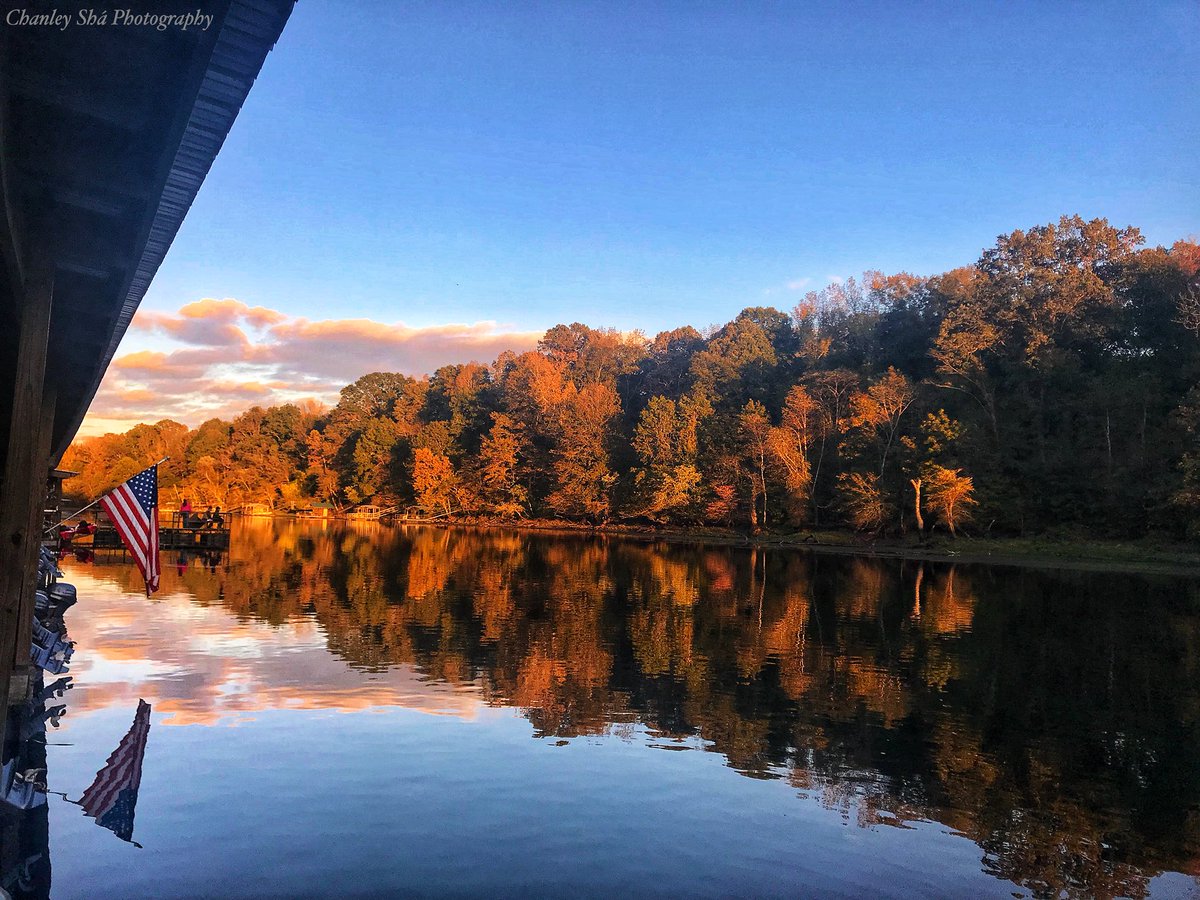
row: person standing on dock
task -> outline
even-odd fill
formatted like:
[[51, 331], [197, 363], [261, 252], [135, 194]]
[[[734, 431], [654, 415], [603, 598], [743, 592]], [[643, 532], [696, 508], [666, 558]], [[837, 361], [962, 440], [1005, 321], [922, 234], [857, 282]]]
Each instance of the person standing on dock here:
[[188, 498], [183, 498], [180, 507], [180, 512], [182, 523], [182, 527], [186, 528], [190, 527], [190, 523], [192, 510], [192, 506]]

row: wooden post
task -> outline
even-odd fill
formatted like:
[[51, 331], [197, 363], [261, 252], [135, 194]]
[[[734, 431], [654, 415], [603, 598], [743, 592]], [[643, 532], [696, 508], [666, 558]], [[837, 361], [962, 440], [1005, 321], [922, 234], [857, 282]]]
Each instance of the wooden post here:
[[29, 662], [30, 625], [22, 629], [22, 596], [36, 578], [36, 570], [28, 568], [33, 548], [40, 544], [40, 511], [48, 468], [49, 423], [45, 423], [43, 401], [54, 274], [48, 260], [28, 271], [22, 301], [10, 432], [4, 467], [4, 488], [0, 496], [0, 702], [0, 715], [6, 714], [9, 700], [24, 701], [24, 696], [10, 696], [10, 679], [13, 664], [22, 650], [24, 666]]
[[56, 389], [46, 386], [43, 390], [42, 402], [35, 459], [37, 468], [32, 475], [30, 487], [31, 499], [27, 533], [29, 538], [25, 543], [25, 569], [27, 576], [21, 585], [18, 607], [16, 639], [12, 658], [13, 686], [26, 686], [30, 667], [30, 647], [36, 600], [36, 573], [44, 525], [44, 508], [48, 485], [49, 460], [56, 403]]

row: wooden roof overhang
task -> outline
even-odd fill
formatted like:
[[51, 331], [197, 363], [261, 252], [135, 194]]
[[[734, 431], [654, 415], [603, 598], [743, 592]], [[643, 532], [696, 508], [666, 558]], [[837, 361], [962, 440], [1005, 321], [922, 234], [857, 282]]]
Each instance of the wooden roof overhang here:
[[[57, 460], [75, 434], [112, 357], [263, 64], [288, 18], [295, 0], [155, 0], [154, 13], [202, 11], [214, 17], [209, 29], [71, 25], [68, 29], [0, 24], [0, 295], [0, 448], [7, 445], [17, 351], [15, 335], [27, 282], [38, 265], [52, 272], [54, 287], [45, 386], [56, 391], [51, 460]], [[53, 5], [29, 2], [22, 6], [32, 14]], [[59, 1], [57, 9], [74, 13], [76, 5]]]

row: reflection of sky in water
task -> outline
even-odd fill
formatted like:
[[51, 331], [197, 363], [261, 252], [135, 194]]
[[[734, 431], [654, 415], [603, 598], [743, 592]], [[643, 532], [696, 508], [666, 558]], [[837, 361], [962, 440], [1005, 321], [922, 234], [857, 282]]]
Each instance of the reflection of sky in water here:
[[[203, 634], [190, 639], [188, 642], [190, 651], [211, 656], [251, 659], [264, 657], [264, 642], [257, 635], [221, 635]], [[277, 653], [292, 652], [301, 652], [312, 649], [324, 650], [324, 642], [319, 635], [313, 635], [301, 642], [301, 637], [293, 628], [287, 637], [295, 642], [292, 646], [275, 648]]]
[[114, 659], [107, 658], [100, 654], [94, 654], [82, 662], [77, 658], [73, 660], [72, 673], [77, 685], [84, 683], [90, 686], [98, 686], [106, 684], [122, 684], [143, 682], [175, 673], [175, 667], [150, 660]]
[[[139, 696], [154, 704], [134, 837], [147, 849], [134, 850], [55, 799], [50, 812], [54, 897], [237, 897], [388, 896], [410, 889], [464, 895], [588, 894], [755, 896], [1010, 896], [1030, 891], [982, 871], [983, 849], [964, 832], [983, 811], [929, 808], [914, 790], [911, 756], [930, 735], [902, 730], [913, 701], [900, 672], [916, 664], [934, 691], [951, 690], [967, 661], [903, 643], [876, 598], [892, 590], [887, 583], [850, 590], [834, 636], [786, 609], [766, 616], [732, 575], [715, 569], [710, 584], [729, 584], [730, 611], [717, 621], [739, 648], [736, 673], [719, 669], [699, 619], [692, 625], [695, 587], [673, 585], [661, 619], [639, 623], [656, 642], [636, 644], [640, 669], [711, 679], [710, 703], [733, 703], [723, 719], [706, 709], [685, 709], [706, 724], [693, 732], [647, 717], [647, 695], [672, 689], [670, 680], [619, 680], [629, 661], [612, 648], [582, 643], [571, 621], [548, 622], [534, 604], [530, 618], [547, 625], [548, 645], [514, 646], [508, 638], [471, 638], [483, 672], [508, 658], [524, 680], [512, 688], [460, 668], [445, 678], [437, 606], [409, 608], [422, 662], [377, 657], [368, 622], [387, 618], [374, 595], [351, 580], [320, 620], [297, 603], [275, 609], [264, 586], [254, 616], [217, 598], [216, 578], [255, 577], [236, 563], [221, 573], [167, 571], [164, 595], [154, 600], [123, 590], [112, 566], [66, 566], [81, 602], [67, 614], [78, 686], [66, 696], [70, 712], [49, 739], [50, 787], [76, 799], [128, 728]], [[737, 715], [734, 682], [744, 689], [761, 670], [808, 703], [828, 692], [813, 661], [835, 645], [841, 652], [823, 664], [852, 681], [870, 708], [847, 706], [854, 742], [833, 766], [828, 742], [847, 739], [841, 731], [816, 727], [833, 713], [816, 704], [804, 717], [777, 709], [778, 686]], [[565, 677], [590, 677], [598, 653], [610, 653], [612, 671], [597, 682], [607, 704], [599, 713], [574, 696], [558, 714], [583, 726], [552, 731], [505, 692], [550, 697]], [[973, 603], [963, 582], [945, 579], [922, 596], [912, 621], [936, 636], [970, 633]], [[447, 544], [446, 556], [409, 558], [407, 588], [429, 598], [453, 561], [470, 558]], [[965, 744], [949, 757], [949, 781], [995, 777]], [[772, 728], [780, 731], [779, 758], [760, 759], [746, 777], [729, 758], [750, 759]], [[1155, 894], [1186, 897], [1196, 881], [1169, 873], [1149, 882]], [[849, 651], [855, 623], [879, 652]], [[900, 735], [897, 747], [880, 741], [880, 720]], [[571, 663], [570, 673], [542, 660], [551, 649]], [[937, 740], [953, 743], [960, 728], [953, 720]], [[480, 629], [493, 628], [488, 609], [477, 607]], [[699, 636], [669, 643], [684, 625]], [[368, 569], [361, 584], [378, 585], [384, 578]], [[595, 583], [596, 575], [584, 570], [573, 584]], [[333, 614], [346, 619], [331, 633]]]
[[[933, 824], [868, 832], [849, 826], [838, 812], [798, 801], [784, 782], [744, 779], [722, 764], [718, 755], [666, 753], [652, 749], [644, 732], [576, 739], [564, 745], [530, 739], [530, 726], [513, 713], [471, 723], [392, 708], [385, 715], [267, 712], [238, 727], [155, 728], [150, 735], [137, 817], [137, 838], [148, 849], [138, 855], [67, 808], [52, 809], [56, 897], [95, 896], [79, 885], [120, 885], [120, 896], [385, 896], [410, 887], [475, 895], [583, 892], [598, 895], [793, 895], [800, 889], [850, 896], [887, 895], [887, 883], [958, 896], [1010, 896], [1003, 885], [978, 875], [978, 849]], [[55, 749], [56, 782], [72, 796], [88, 784], [95, 755], [77, 747]], [[118, 739], [127, 715], [106, 715], [86, 728]]]
[[246, 714], [266, 709], [299, 708], [354, 710], [377, 706], [407, 707], [474, 718], [480, 706], [472, 691], [434, 682], [404, 665], [365, 678], [328, 653], [322, 630], [309, 620], [273, 626], [238, 620], [219, 607], [196, 606], [188, 595], [178, 592], [153, 600], [121, 591], [115, 584], [91, 578], [86, 569], [69, 573], [85, 601], [79, 605], [80, 613], [68, 613], [70, 636], [78, 645], [71, 672], [76, 676], [72, 714], [100, 705], [124, 704], [141, 697], [154, 705], [154, 721], [169, 724], [214, 723], [229, 715], [242, 720]]

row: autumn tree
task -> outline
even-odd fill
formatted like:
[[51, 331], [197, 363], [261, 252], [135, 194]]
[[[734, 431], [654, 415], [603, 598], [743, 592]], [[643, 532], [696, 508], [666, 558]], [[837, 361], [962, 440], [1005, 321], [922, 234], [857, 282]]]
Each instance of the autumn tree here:
[[230, 439], [221, 461], [229, 474], [229, 502], [260, 501], [272, 502], [278, 495], [279, 489], [290, 480], [291, 470], [288, 458], [271, 429], [268, 410], [256, 406], [234, 419], [230, 432]]
[[789, 391], [783, 407], [780, 426], [771, 427], [767, 442], [767, 449], [771, 462], [778, 473], [784, 489], [789, 513], [796, 521], [806, 517], [807, 506], [811, 498], [812, 472], [810, 457], [820, 430], [820, 409], [803, 385], [796, 385]]
[[[767, 475], [768, 461], [771, 457], [771, 425], [765, 407], [753, 399], [743, 408], [738, 418], [740, 445], [745, 475], [749, 488], [749, 521], [751, 528], [757, 530], [760, 522], [766, 526], [768, 510], [768, 492]], [[762, 501], [762, 512], [760, 520], [758, 505], [760, 496]]]
[[852, 472], [842, 475], [839, 479], [839, 491], [841, 502], [846, 513], [848, 522], [857, 530], [876, 532], [882, 530], [891, 517], [893, 511], [880, 484], [880, 477], [875, 473]]
[[977, 504], [974, 495], [974, 486], [971, 477], [962, 475], [960, 470], [934, 465], [927, 470], [925, 478], [927, 486], [927, 503], [939, 522], [946, 526], [952, 537], [956, 536], [956, 528], [971, 519], [971, 508]]
[[307, 470], [310, 482], [309, 489], [313, 495], [323, 501], [331, 501], [337, 496], [340, 487], [338, 474], [335, 465], [337, 446], [334, 440], [326, 434], [314, 428], [310, 431], [306, 441]]
[[570, 393], [563, 402], [560, 413], [560, 430], [554, 451], [553, 467], [555, 487], [547, 499], [547, 505], [558, 513], [586, 517], [593, 520], [603, 520], [608, 517], [611, 507], [610, 492], [618, 476], [610, 467], [610, 450], [613, 437], [612, 426], [620, 411], [620, 401], [614, 388], [594, 382]]
[[676, 399], [689, 394], [692, 384], [691, 366], [693, 358], [706, 344], [699, 332], [691, 325], [672, 330], [660, 332], [648, 346], [646, 355], [639, 364], [639, 370], [634, 380], [634, 404], [627, 411], [631, 413], [639, 413], [642, 406], [651, 398], [658, 396]]
[[483, 434], [487, 431], [490, 422], [489, 395], [492, 389], [491, 374], [487, 367], [477, 363], [442, 366], [431, 376], [420, 417], [425, 421], [445, 421], [452, 440], [453, 457], [460, 460], [478, 451]]
[[482, 486], [481, 494], [484, 503], [494, 513], [507, 517], [519, 517], [527, 511], [528, 491], [520, 482], [520, 457], [522, 448], [523, 426], [504, 413], [492, 413], [492, 426], [482, 443], [480, 454], [480, 478]]
[[820, 524], [820, 510], [831, 502], [834, 483], [839, 472], [842, 441], [850, 408], [850, 399], [860, 384], [860, 377], [850, 370], [839, 368], [809, 373], [801, 382], [818, 406], [815, 412], [816, 432], [815, 443], [810, 457], [812, 469], [812, 507], [814, 524]]
[[449, 458], [443, 455], [437, 454], [425, 447], [419, 447], [414, 452], [412, 476], [413, 489], [418, 505], [423, 509], [430, 512], [437, 511], [447, 514], [451, 513], [454, 491], [457, 484], [452, 464]]
[[948, 415], [943, 408], [927, 414], [916, 435], [904, 435], [900, 441], [902, 467], [909, 478], [909, 484], [913, 490], [913, 511], [919, 534], [925, 531], [923, 511], [923, 489], [933, 470], [954, 465], [961, 456], [959, 445], [964, 433], [962, 424]]
[[880, 312], [859, 280], [852, 277], [842, 281], [835, 281], [818, 291], [809, 292], [793, 313], [796, 321], [806, 330], [804, 352], [811, 360], [816, 352], [825, 369], [869, 370], [876, 367], [880, 349], [875, 339]]
[[646, 352], [647, 342], [639, 332], [623, 333], [615, 329], [595, 329], [577, 322], [570, 325], [558, 325], [548, 330], [538, 345], [539, 352], [556, 365], [561, 366], [576, 386], [581, 389], [589, 383], [605, 384], [615, 388], [619, 378], [634, 373]]
[[881, 479], [885, 476], [888, 457], [897, 443], [901, 419], [916, 398], [913, 388], [907, 377], [890, 367], [884, 376], [863, 391], [853, 394], [850, 399], [850, 419], [851, 427], [859, 430], [867, 440], [874, 442], [879, 461], [878, 474]]

